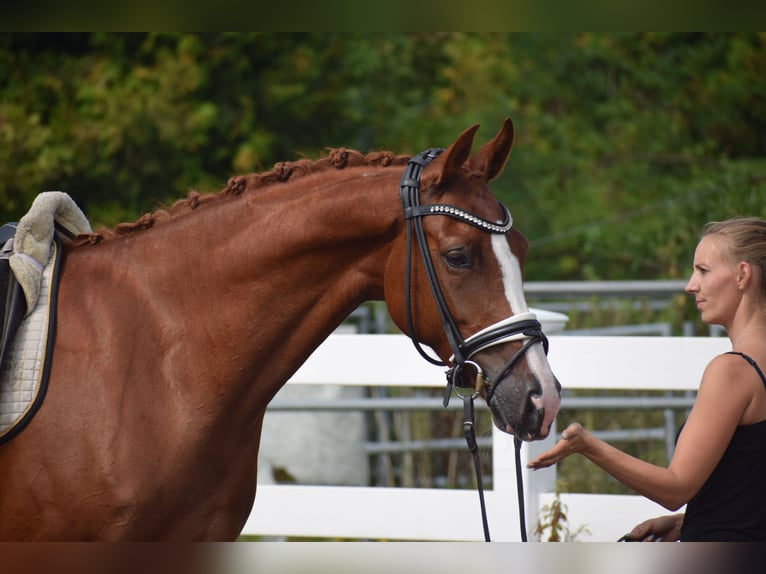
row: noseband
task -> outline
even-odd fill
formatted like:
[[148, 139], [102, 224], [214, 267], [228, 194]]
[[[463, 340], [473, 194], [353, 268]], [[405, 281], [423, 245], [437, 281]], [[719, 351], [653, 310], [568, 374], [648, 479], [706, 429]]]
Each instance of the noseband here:
[[[454, 387], [466, 388], [471, 386], [464, 375], [465, 366], [469, 365], [476, 370], [474, 393], [461, 395], [464, 403], [464, 431], [469, 450], [473, 453], [481, 507], [485, 540], [490, 540], [484, 500], [479, 458], [473, 423], [474, 415], [473, 400], [482, 390], [486, 390], [486, 401], [488, 405], [500, 381], [507, 377], [520, 359], [533, 344], [541, 342], [547, 355], [548, 342], [535, 315], [528, 312], [516, 314], [495, 323], [464, 339], [456, 325], [443, 296], [429, 251], [422, 223], [422, 217], [437, 215], [452, 217], [491, 234], [505, 234], [511, 230], [513, 222], [511, 214], [505, 205], [499, 203], [504, 215], [503, 223], [495, 223], [456, 207], [443, 204], [420, 205], [419, 198], [421, 172], [429, 163], [443, 152], [443, 148], [430, 148], [411, 158], [400, 182], [400, 194], [406, 222], [405, 303], [408, 329], [412, 340], [420, 355], [432, 364], [450, 367], [446, 372], [447, 382], [443, 401], [446, 408]], [[453, 354], [448, 362], [435, 359], [426, 353], [416, 338], [411, 303], [411, 254], [413, 233], [416, 239], [423, 261], [427, 278], [442, 324], [444, 332]], [[488, 380], [479, 364], [470, 358], [488, 347], [511, 341], [524, 341], [521, 347], [511, 358], [494, 381]], [[521, 439], [514, 437], [516, 452], [516, 468], [522, 541], [526, 541], [526, 533], [520, 453]]]

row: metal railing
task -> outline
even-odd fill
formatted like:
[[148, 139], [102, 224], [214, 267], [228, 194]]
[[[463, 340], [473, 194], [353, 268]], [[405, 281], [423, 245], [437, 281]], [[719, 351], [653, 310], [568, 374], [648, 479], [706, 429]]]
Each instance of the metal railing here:
[[[594, 435], [607, 442], [630, 442], [652, 440], [663, 441], [667, 460], [671, 459], [674, 449], [676, 431], [676, 413], [689, 411], [695, 401], [692, 392], [684, 396], [649, 396], [607, 397], [603, 396], [585, 397], [571, 396], [565, 390], [562, 396], [562, 410], [579, 411], [606, 410], [639, 410], [662, 411], [665, 422], [663, 427], [616, 429], [593, 429]], [[446, 411], [461, 412], [463, 407], [459, 401], [453, 401], [445, 408], [438, 397], [378, 397], [315, 399], [275, 399], [269, 406], [270, 412], [388, 412], [442, 412]], [[370, 456], [422, 452], [463, 451], [466, 446], [463, 438], [432, 438], [415, 440], [381, 441], [365, 441], [364, 449]], [[492, 438], [488, 437], [477, 437], [478, 446], [488, 452], [492, 449]], [[488, 411], [487, 404], [478, 400], [475, 405], [477, 412]]]

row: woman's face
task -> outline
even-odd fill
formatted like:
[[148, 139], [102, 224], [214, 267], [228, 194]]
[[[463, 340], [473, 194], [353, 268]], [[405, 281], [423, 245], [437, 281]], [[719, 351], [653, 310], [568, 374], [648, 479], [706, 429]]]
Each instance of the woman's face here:
[[738, 286], [736, 266], [725, 255], [725, 239], [714, 235], [709, 235], [702, 238], [695, 251], [693, 268], [693, 272], [685, 288], [686, 293], [694, 295], [701, 318], [705, 323], [712, 324], [728, 325], [733, 318], [741, 297], [741, 292]]

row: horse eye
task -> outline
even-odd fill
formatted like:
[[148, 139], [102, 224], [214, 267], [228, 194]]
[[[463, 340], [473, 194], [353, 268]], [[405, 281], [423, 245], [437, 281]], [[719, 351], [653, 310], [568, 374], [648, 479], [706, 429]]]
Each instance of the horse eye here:
[[472, 265], [471, 259], [464, 249], [453, 249], [445, 254], [444, 258], [448, 265], [454, 268], [470, 268]]

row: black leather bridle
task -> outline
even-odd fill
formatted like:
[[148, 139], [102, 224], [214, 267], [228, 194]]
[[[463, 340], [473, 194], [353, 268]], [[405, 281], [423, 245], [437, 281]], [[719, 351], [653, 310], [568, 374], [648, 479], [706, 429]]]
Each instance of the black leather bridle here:
[[[430, 148], [411, 158], [400, 181], [400, 195], [406, 221], [405, 303], [408, 332], [419, 354], [432, 364], [449, 367], [446, 373], [447, 381], [444, 398], [444, 406], [448, 404], [453, 388], [467, 388], [471, 386], [464, 375], [465, 367], [470, 366], [476, 371], [474, 392], [463, 395], [456, 391], [464, 403], [464, 431], [469, 450], [473, 453], [480, 500], [485, 540], [490, 540], [474, 426], [474, 413], [473, 400], [484, 389], [488, 405], [499, 383], [508, 375], [519, 360], [534, 343], [542, 343], [547, 355], [548, 342], [540, 323], [533, 313], [520, 313], [502, 320], [464, 339], [453, 319], [441, 290], [428, 247], [422, 223], [422, 217], [437, 215], [452, 217], [492, 234], [505, 234], [511, 230], [513, 222], [511, 214], [505, 205], [499, 203], [505, 218], [501, 223], [491, 222], [481, 217], [451, 205], [439, 204], [420, 205], [420, 176], [423, 169], [444, 150], [440, 148]], [[444, 332], [453, 354], [448, 362], [433, 358], [424, 350], [416, 337], [412, 313], [411, 296], [412, 238], [414, 234], [420, 251], [431, 291], [442, 322]], [[493, 382], [485, 376], [479, 364], [470, 359], [473, 355], [491, 346], [509, 341], [523, 341], [521, 348], [514, 354]], [[520, 454], [521, 440], [514, 436], [521, 534], [522, 540], [526, 542], [526, 529], [524, 517], [524, 504]]]

